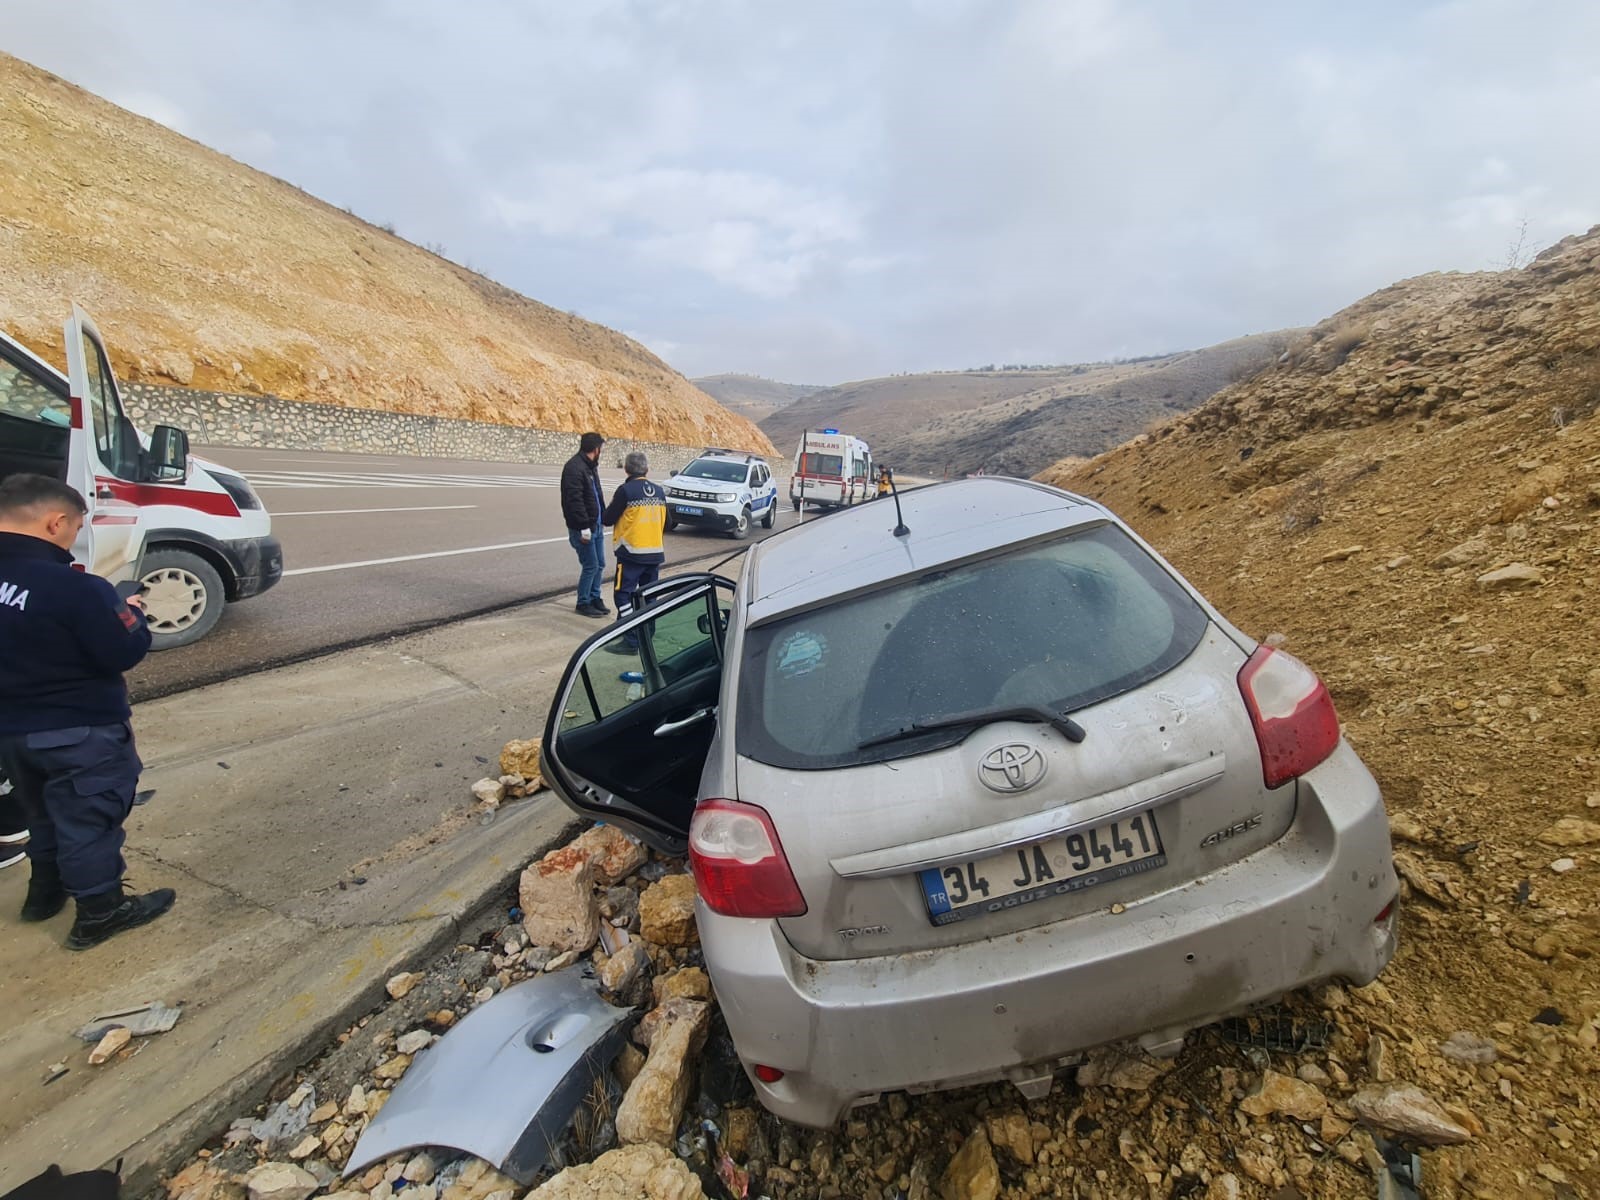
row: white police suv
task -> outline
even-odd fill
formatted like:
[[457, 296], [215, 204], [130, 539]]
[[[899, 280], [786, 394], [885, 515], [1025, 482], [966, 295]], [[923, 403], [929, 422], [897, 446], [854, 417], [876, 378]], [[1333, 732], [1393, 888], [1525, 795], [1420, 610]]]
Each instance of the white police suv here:
[[690, 464], [671, 476], [665, 483], [668, 510], [666, 528], [670, 531], [680, 524], [704, 525], [728, 533], [738, 540], [747, 536], [753, 521], [759, 519], [764, 529], [774, 526], [778, 492], [770, 467], [760, 456], [719, 448], [707, 448]]

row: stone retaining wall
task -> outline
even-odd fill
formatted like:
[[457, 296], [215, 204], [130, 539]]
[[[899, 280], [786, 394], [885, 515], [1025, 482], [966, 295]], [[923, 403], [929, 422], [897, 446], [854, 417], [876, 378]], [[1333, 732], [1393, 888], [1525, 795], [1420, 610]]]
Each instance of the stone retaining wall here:
[[[538, 429], [281, 399], [273, 396], [231, 394], [140, 383], [122, 385], [123, 402], [133, 422], [147, 431], [160, 422], [184, 429], [196, 445], [449, 458], [494, 462], [559, 463], [577, 451], [577, 432]], [[620, 464], [623, 455], [638, 448], [650, 456], [657, 477], [684, 463], [703, 447], [609, 438], [602, 459], [604, 465]]]

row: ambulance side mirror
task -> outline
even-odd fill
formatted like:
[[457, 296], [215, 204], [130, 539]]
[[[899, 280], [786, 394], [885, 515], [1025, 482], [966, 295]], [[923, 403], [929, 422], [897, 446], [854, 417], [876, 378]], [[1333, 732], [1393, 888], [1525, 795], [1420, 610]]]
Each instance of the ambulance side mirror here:
[[149, 482], [182, 482], [187, 479], [189, 450], [188, 438], [185, 431], [169, 425], [159, 425], [153, 430], [148, 454]]

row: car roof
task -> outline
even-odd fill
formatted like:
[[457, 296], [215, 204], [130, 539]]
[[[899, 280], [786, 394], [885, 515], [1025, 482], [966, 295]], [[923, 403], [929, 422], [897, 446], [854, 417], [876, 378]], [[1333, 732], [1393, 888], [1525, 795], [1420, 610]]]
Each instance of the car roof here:
[[1001, 548], [1053, 537], [1069, 529], [1115, 519], [1103, 506], [1080, 496], [1028, 480], [991, 476], [953, 481], [901, 492], [900, 502], [909, 535], [895, 538], [895, 504], [881, 500], [804, 522], [753, 547], [747, 567], [749, 604], [746, 624], [757, 625], [781, 615], [875, 589], [889, 581], [986, 556]]

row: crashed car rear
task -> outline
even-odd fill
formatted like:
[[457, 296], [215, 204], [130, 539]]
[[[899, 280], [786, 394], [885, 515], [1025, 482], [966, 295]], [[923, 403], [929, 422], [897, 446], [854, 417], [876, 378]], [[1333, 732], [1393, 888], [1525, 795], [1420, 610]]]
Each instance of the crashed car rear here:
[[1313, 982], [1373, 980], [1394, 954], [1397, 887], [1380, 790], [1341, 733], [1327, 690], [1305, 665], [1242, 634], [1103, 505], [1034, 482], [978, 477], [905, 494], [902, 535], [880, 504], [799, 526], [752, 548], [738, 581], [702, 574], [663, 580], [643, 610], [583, 643], [560, 683], [543, 739], [544, 776], [570, 807], [691, 858], [705, 959], [739, 1054], [762, 1102], [781, 1117], [817, 1127], [888, 1091], [924, 1091], [1009, 1078], [1029, 1097], [1048, 1092], [1054, 1072], [1096, 1045], [1133, 1038], [1154, 1054], [1175, 1054], [1189, 1031]]

